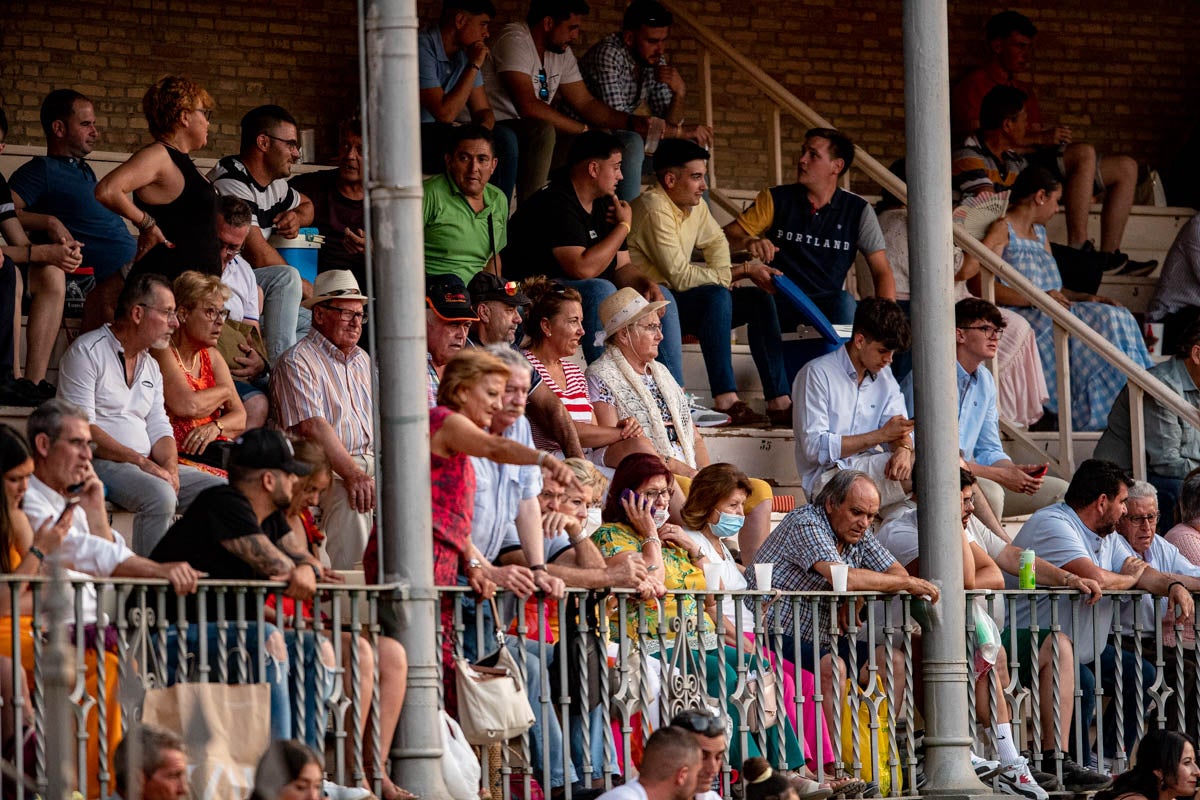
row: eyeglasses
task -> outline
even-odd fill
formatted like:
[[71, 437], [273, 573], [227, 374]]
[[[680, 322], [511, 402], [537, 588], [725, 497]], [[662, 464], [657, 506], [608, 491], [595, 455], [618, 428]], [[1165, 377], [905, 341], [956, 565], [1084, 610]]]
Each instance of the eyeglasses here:
[[671, 721], [672, 726], [683, 728], [693, 733], [708, 737], [723, 735], [725, 731], [724, 723], [718, 711], [703, 709], [690, 709], [677, 714]]
[[136, 305], [159, 312], [168, 318], [177, 317], [177, 310], [174, 308], [162, 308], [144, 303], [139, 303]]
[[1125, 520], [1136, 526], [1147, 524], [1156, 524], [1160, 518], [1161, 514], [1157, 513], [1141, 515], [1138, 516], [1126, 515]]
[[98, 445], [94, 440], [81, 438], [63, 439], [59, 438], [58, 441], [66, 443], [68, 446], [78, 450], [87, 450], [92, 453], [96, 452]]
[[544, 67], [539, 70], [538, 77], [539, 84], [538, 97], [544, 102], [549, 102], [550, 98], [550, 93], [548, 83], [548, 78]]
[[225, 243], [221, 243], [221, 249], [222, 253], [230, 255], [240, 255], [243, 251], [243, 245], [234, 245]]
[[960, 330], [976, 330], [980, 331], [989, 339], [998, 339], [1004, 334], [1004, 328], [991, 325], [980, 325], [976, 326], [963, 326]]
[[297, 153], [301, 153], [301, 145], [296, 139], [285, 139], [269, 134], [263, 134], [274, 140], [280, 142], [286, 146], [289, 150], [293, 150]]
[[662, 334], [662, 325], [655, 323], [648, 325], [634, 325], [633, 327], [644, 331], [658, 334]]
[[230, 314], [229, 310], [221, 308], [209, 307], [196, 309], [197, 312], [210, 322], [215, 321], [225, 322], [229, 318]]
[[669, 489], [657, 490], [651, 490], [639, 492], [640, 495], [652, 501], [656, 501], [664, 497], [669, 498], [673, 490]]
[[192, 110], [203, 115], [206, 120], [211, 121], [213, 110], [208, 108], [197, 108]]
[[366, 310], [356, 311], [348, 309], [341, 309], [328, 304], [321, 304], [321, 307], [338, 315], [342, 322], [350, 322], [356, 320], [362, 323], [367, 321], [368, 316]]

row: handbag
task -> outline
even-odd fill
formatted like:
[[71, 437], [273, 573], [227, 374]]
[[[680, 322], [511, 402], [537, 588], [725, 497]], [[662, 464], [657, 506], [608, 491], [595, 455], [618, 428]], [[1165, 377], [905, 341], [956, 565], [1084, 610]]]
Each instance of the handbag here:
[[441, 758], [443, 778], [448, 791], [453, 800], [477, 800], [481, 776], [481, 765], [458, 722], [443, 710], [439, 712], [442, 720], [442, 736], [443, 752]]
[[[778, 681], [773, 671], [765, 660], [760, 660], [759, 667], [754, 678], [749, 679], [747, 683], [748, 692], [753, 701], [747, 707], [747, 723], [750, 733], [757, 733], [776, 726], [779, 720]], [[759, 709], [763, 712], [760, 718]]]
[[190, 682], [146, 691], [141, 721], [173, 731], [183, 738], [189, 759], [189, 778], [192, 796], [201, 800], [225, 800], [232, 797], [247, 797], [253, 789], [256, 769], [270, 742], [270, 703], [269, 686], [265, 683], [231, 685], [219, 683]]
[[474, 745], [502, 742], [526, 732], [534, 725], [535, 717], [526, 693], [524, 673], [505, 645], [505, 637], [499, 624], [500, 617], [494, 599], [491, 599], [493, 618], [497, 623], [496, 632], [499, 650], [473, 664], [463, 657], [456, 642], [455, 648], [456, 684], [458, 695], [459, 719], [467, 741]]
[[239, 345], [248, 344], [263, 359], [264, 363], [270, 363], [267, 353], [265, 342], [259, 329], [249, 323], [226, 319], [223, 325], [216, 348], [231, 370], [241, 368], [236, 359], [244, 355]]

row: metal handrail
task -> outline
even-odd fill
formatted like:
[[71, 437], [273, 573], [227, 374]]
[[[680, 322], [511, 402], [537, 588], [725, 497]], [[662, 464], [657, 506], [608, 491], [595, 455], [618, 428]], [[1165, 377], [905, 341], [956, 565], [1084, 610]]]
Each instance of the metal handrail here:
[[[1055, 328], [1059, 386], [1069, 390], [1060, 394], [1059, 457], [1056, 462], [1060, 472], [1069, 477], [1074, 470], [1069, 394], [1070, 379], [1069, 360], [1066, 355], [1067, 336], [1077, 337], [1124, 374], [1130, 384], [1130, 404], [1134, 474], [1141, 479], [1146, 475], [1143, 412], [1143, 396], [1148, 395], [1192, 425], [1200, 428], [1200, 412], [1103, 337], [1035, 286], [1015, 269], [959, 226], [954, 227], [954, 241], [965, 251], [976, 257], [990, 276], [997, 277], [1029, 299], [1031, 305], [1050, 316]], [[678, 21], [689, 28], [703, 46], [701, 67], [705, 93], [706, 122], [712, 125], [711, 73], [710, 52], [716, 52], [748, 77], [749, 82], [770, 98], [778, 110], [782, 109], [810, 127], [832, 127], [827, 120], [752, 62], [702, 22], [679, 0], [661, 0]], [[854, 163], [874, 181], [903, 202], [907, 202], [907, 185], [857, 144]], [[714, 186], [710, 191], [711, 198], [730, 213], [738, 213], [737, 205]], [[1007, 431], [1031, 446], [1037, 446], [1010, 423]], [[778, 116], [776, 112], [774, 146], [778, 158]]]

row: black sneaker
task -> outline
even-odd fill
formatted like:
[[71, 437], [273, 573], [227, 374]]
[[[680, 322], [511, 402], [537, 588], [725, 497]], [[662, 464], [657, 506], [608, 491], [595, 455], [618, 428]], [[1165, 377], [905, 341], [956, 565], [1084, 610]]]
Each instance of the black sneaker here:
[[54, 399], [57, 394], [57, 387], [43, 378], [36, 386], [37, 391], [42, 395], [44, 400]]
[[[1153, 259], [1142, 261], [1137, 261], [1127, 258], [1126, 264], [1114, 274], [1133, 277], [1143, 277], [1148, 276], [1158, 267], [1158, 261]], [[1125, 256], [1119, 249], [1115, 254]]]
[[1119, 274], [1128, 262], [1128, 257], [1119, 251], [1110, 253], [1105, 251], [1097, 250], [1092, 242], [1088, 239], [1077, 249], [1081, 253], [1087, 254], [1089, 263], [1093, 264], [1106, 274]]
[[[1062, 764], [1062, 784], [1067, 791], [1074, 792], [1094, 792], [1108, 788], [1112, 783], [1112, 778], [1091, 770], [1085, 769], [1069, 757], [1064, 757]], [[1043, 753], [1043, 765], [1052, 765], [1054, 756], [1052, 752]]]
[[36, 385], [26, 378], [7, 381], [0, 392], [0, 404], [25, 407], [36, 407], [41, 405], [46, 399], [38, 389]]
[[1056, 776], [1052, 773], [1036, 770], [1031, 767], [1030, 771], [1035, 781], [1040, 786], [1048, 792], [1054, 792], [1061, 790], [1061, 785]]

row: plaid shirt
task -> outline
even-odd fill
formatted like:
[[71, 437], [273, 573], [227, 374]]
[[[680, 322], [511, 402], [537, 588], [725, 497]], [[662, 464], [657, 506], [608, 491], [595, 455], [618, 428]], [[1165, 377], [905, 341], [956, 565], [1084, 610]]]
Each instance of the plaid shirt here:
[[[819, 562], [844, 562], [851, 567], [883, 572], [896, 563], [895, 559], [869, 530], [858, 543], [846, 546], [842, 553], [837, 551], [837, 539], [823, 507], [810, 504], [789, 513], [770, 535], [755, 555], [755, 563], [773, 563], [772, 588], [787, 591], [829, 591], [832, 585], [812, 566]], [[769, 621], [772, 631], [778, 614], [783, 633], [793, 634], [793, 603], [789, 597], [770, 606]], [[799, 641], [813, 641], [813, 620], [811, 600], [798, 597], [795, 608], [799, 615]], [[829, 598], [821, 598], [818, 603], [818, 619], [830, 619]], [[747, 588], [756, 589], [756, 570], [746, 569]], [[829, 647], [831, 640], [823, 625], [819, 633], [821, 646]]]
[[591, 94], [606, 105], [622, 113], [631, 114], [645, 101], [654, 115], [665, 119], [673, 98], [673, 93], [667, 85], [654, 80], [654, 69], [638, 64], [632, 53], [625, 47], [621, 34], [613, 33], [603, 38], [589, 49], [578, 63], [586, 85]]

